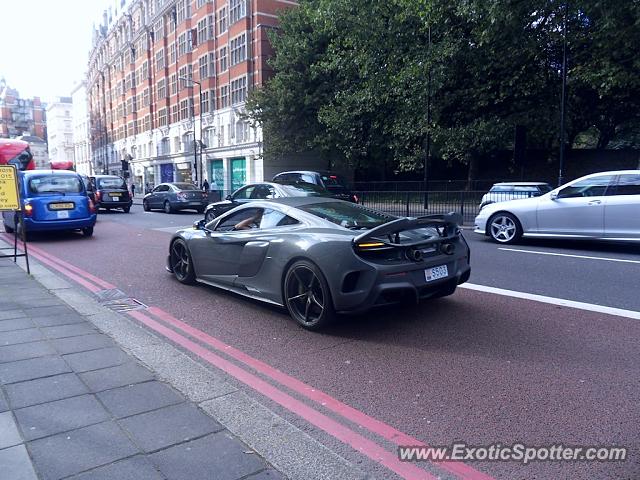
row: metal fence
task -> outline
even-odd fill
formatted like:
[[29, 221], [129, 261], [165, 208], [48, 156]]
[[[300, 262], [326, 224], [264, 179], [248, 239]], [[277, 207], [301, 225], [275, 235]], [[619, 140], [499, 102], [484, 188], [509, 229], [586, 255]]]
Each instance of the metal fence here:
[[[431, 180], [427, 182], [427, 190], [432, 191], [456, 191], [467, 190], [472, 191], [489, 190], [493, 184], [500, 182], [509, 181], [502, 179], [495, 179], [491, 180], [475, 180], [471, 181], [463, 180]], [[425, 181], [358, 181], [353, 183], [353, 189], [361, 191], [375, 191], [382, 192], [395, 191], [408, 192], [425, 190]]]

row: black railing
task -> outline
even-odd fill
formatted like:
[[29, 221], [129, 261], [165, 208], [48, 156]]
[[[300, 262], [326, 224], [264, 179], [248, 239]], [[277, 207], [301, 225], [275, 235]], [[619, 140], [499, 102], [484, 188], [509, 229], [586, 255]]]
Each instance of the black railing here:
[[[462, 190], [475, 191], [483, 190], [488, 191], [495, 183], [507, 181], [503, 179], [494, 179], [492, 180], [475, 180], [471, 181], [463, 180], [431, 180], [426, 183], [428, 191], [458, 191]], [[425, 190], [425, 181], [358, 181], [353, 183], [353, 189], [361, 191], [400, 191], [404, 192], [421, 191]]]

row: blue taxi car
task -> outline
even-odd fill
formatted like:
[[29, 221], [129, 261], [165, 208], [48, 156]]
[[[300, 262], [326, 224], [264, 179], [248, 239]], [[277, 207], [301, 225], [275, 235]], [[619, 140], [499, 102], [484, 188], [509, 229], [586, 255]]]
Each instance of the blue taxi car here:
[[[80, 175], [74, 171], [52, 170], [32, 170], [18, 173], [18, 185], [24, 213], [24, 221], [27, 232], [42, 231], [81, 230], [86, 237], [93, 235], [94, 226], [96, 222], [96, 210], [94, 204], [88, 196], [84, 183]], [[22, 230], [22, 226], [15, 212], [2, 212], [5, 231], [9, 233]]]

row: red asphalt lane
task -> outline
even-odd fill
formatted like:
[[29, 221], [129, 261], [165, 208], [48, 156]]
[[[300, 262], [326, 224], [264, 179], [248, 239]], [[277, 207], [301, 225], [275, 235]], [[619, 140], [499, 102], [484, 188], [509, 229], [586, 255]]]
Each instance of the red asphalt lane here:
[[537, 445], [558, 442], [566, 444], [610, 444], [630, 446], [632, 458], [625, 463], [536, 463], [525, 467], [515, 463], [475, 463], [471, 465], [500, 478], [640, 478], [637, 460], [638, 434], [638, 321], [476, 292], [460, 291], [454, 297], [430, 303], [429, 308], [396, 308], [349, 320], [323, 334], [311, 334], [300, 329], [278, 310], [206, 287], [184, 287], [163, 273], [168, 237], [166, 233], [138, 229], [109, 222], [109, 228], [101, 228], [96, 239], [62, 237], [29, 243], [42, 250], [74, 262], [76, 268], [82, 267], [113, 282], [126, 292], [148, 304], [154, 304], [223, 343], [238, 346], [249, 355], [279, 369], [293, 378], [322, 389], [339, 403], [382, 420], [383, 425], [396, 425], [413, 438], [421, 438], [432, 445], [443, 445], [457, 439], [471, 444], [510, 443], [520, 441]]

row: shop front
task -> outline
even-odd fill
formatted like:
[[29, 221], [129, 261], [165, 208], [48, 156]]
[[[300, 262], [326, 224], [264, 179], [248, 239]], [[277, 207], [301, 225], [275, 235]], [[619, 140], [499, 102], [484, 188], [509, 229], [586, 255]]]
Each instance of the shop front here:
[[175, 181], [178, 182], [192, 183], [191, 166], [191, 162], [185, 162], [181, 163], [177, 163], [175, 173]]
[[172, 163], [160, 164], [160, 177], [161, 183], [172, 182], [174, 181], [174, 164]]
[[234, 191], [238, 189], [243, 186], [246, 182], [246, 160], [243, 156], [243, 158], [233, 158], [230, 160], [231, 168], [231, 189]]
[[154, 188], [156, 184], [155, 167], [153, 166], [148, 166], [144, 168], [144, 193], [148, 193]]

